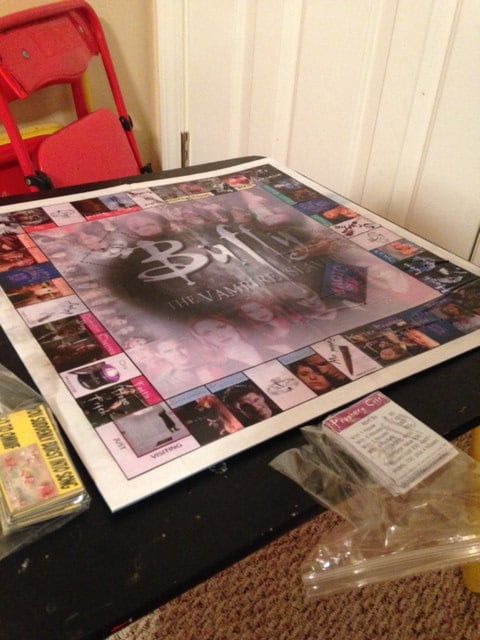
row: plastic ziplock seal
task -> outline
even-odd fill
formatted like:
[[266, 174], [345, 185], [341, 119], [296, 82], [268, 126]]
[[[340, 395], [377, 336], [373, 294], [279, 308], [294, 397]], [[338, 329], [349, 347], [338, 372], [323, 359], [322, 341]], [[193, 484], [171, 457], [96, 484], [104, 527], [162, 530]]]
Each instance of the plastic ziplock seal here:
[[71, 460], [53, 415], [43, 398], [6, 368], [0, 365], [0, 559], [60, 527], [77, 515], [87, 509], [90, 503], [90, 498]]
[[[326, 420], [320, 425], [301, 428], [307, 444], [280, 454], [271, 462], [271, 466], [297, 483], [319, 503], [343, 517], [344, 521], [319, 542], [302, 565], [302, 579], [307, 597], [314, 599], [372, 584], [419, 574], [427, 571], [451, 567], [480, 559], [480, 464], [445, 441], [394, 403], [388, 402], [425, 429], [454, 451], [443, 464], [430, 464], [432, 471], [417, 467], [418, 481], [405, 491], [394, 493], [386, 480], [379, 481], [380, 474], [371, 461], [325, 427]], [[425, 452], [432, 445], [415, 430], [410, 435], [408, 429], [395, 431], [396, 423], [388, 440], [380, 430], [374, 431], [374, 418], [368, 427], [374, 435], [368, 444], [373, 450], [375, 443], [382, 442], [383, 465], [398, 463], [396, 441], [400, 438], [400, 454], [407, 455], [401, 445], [415, 452], [424, 445]], [[415, 462], [410, 464], [410, 470], [415, 467]]]

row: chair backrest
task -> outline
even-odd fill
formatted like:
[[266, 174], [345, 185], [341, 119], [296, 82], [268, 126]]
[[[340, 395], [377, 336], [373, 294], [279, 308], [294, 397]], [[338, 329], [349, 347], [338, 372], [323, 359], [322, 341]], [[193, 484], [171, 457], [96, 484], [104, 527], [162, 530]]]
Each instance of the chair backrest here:
[[8, 101], [24, 98], [41, 88], [52, 84], [69, 83], [80, 79], [87, 68], [92, 56], [97, 55], [99, 50], [92, 31], [86, 19], [78, 9], [85, 3], [70, 2], [66, 4], [60, 3], [54, 7], [62, 12], [56, 13], [41, 11], [42, 7], [0, 18], [0, 89]]
[[[0, 119], [4, 125], [24, 177], [31, 191], [43, 186], [65, 186], [138, 174], [142, 169], [141, 159], [132, 130], [131, 120], [127, 112], [102, 28], [97, 16], [85, 0], [65, 0], [0, 17]], [[67, 84], [71, 87], [77, 120], [37, 145], [25, 143], [8, 104], [15, 100], [25, 100], [41, 88], [55, 84]], [[95, 115], [89, 113], [89, 106], [82, 79], [92, 57], [97, 55], [101, 57], [117, 111], [117, 116], [102, 109]], [[95, 150], [99, 152], [102, 161], [95, 161]], [[49, 179], [43, 180], [39, 172], [47, 173]], [[76, 169], [72, 163], [72, 156], [76, 156]], [[41, 167], [48, 167], [55, 172], [50, 176], [49, 171]], [[59, 154], [55, 162], [54, 153]]]

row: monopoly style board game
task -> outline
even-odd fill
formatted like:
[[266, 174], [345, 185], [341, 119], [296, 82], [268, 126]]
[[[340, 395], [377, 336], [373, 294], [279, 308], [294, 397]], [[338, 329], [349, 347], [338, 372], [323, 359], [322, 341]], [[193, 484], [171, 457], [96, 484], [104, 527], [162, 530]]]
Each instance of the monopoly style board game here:
[[480, 270], [268, 159], [216, 171], [163, 181], [151, 181], [40, 201], [27, 209], [25, 204], [0, 207], [0, 323], [62, 425], [111, 509], [118, 509], [277, 434], [316, 418], [361, 396], [477, 346], [480, 338]]

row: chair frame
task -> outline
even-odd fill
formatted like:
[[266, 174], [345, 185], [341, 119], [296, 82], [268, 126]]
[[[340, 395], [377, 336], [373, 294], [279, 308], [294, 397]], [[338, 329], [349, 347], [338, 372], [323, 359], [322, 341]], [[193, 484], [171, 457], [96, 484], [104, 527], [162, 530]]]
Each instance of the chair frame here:
[[[94, 41], [88, 43], [91, 50], [91, 56], [84, 69], [85, 72], [93, 55], [100, 55], [114, 101], [119, 120], [124, 130], [140, 174], [152, 171], [150, 165], [143, 166], [137, 144], [133, 132], [133, 122], [128, 114], [103, 30], [99, 19], [92, 7], [84, 0], [63, 0], [59, 2], [52, 3], [0, 17], [0, 38], [8, 31], [41, 22], [62, 15], [69, 15], [71, 19], [76, 21], [78, 30], [87, 40], [81, 21], [87, 26]], [[70, 84], [77, 119], [82, 118], [90, 112], [82, 74], [70, 79], [59, 78], [43, 83], [30, 92], [26, 91], [8, 72], [2, 65], [0, 60], [0, 117], [15, 153], [29, 191], [52, 188], [51, 181], [36, 168], [22, 135], [9, 107], [9, 103], [15, 100], [24, 100], [36, 90], [52, 84]]]

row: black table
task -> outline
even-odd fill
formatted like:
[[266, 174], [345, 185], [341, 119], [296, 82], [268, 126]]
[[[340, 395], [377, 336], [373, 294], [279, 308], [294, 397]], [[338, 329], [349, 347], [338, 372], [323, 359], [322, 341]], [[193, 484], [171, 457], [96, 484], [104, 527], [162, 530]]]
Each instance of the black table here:
[[[112, 515], [73, 451], [72, 456], [93, 499], [90, 509], [62, 528], [2, 560], [0, 566], [0, 640], [22, 640], [103, 638], [120, 626], [140, 617], [320, 512], [321, 508], [298, 487], [267, 465], [280, 452], [303, 443], [299, 430], [295, 429], [230, 459], [224, 472], [208, 470]], [[480, 423], [480, 348], [383, 389], [388, 396], [447, 438], [455, 437]], [[0, 361], [31, 385], [31, 379], [4, 334], [0, 331]], [[254, 158], [244, 158], [203, 166], [202, 170], [216, 169]], [[198, 168], [161, 173], [157, 178], [197, 172]], [[57, 193], [84, 192], [83, 188], [57, 191]], [[32, 201], [31, 196], [14, 199]]]

